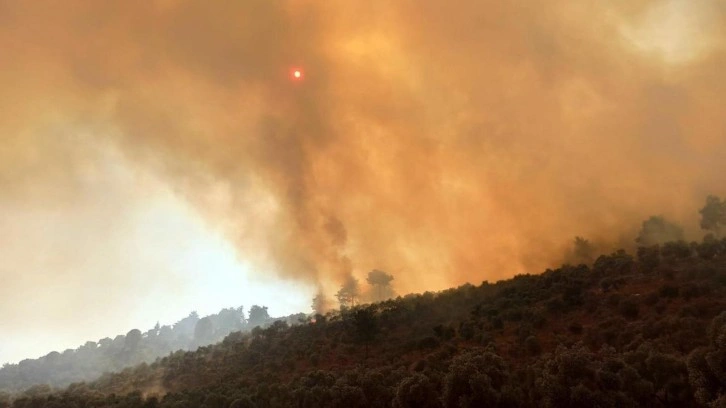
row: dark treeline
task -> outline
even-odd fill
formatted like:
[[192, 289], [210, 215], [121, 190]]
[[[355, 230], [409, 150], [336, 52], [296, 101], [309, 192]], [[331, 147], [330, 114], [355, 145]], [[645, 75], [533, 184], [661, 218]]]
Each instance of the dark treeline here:
[[[661, 215], [656, 215], [644, 220], [634, 240], [635, 248], [649, 248], [654, 246], [668, 244], [669, 247], [688, 245], [683, 228]], [[723, 238], [726, 231], [726, 200], [721, 200], [718, 196], [708, 195], [704, 207], [699, 210], [701, 229], [706, 232], [704, 241], [713, 241]], [[580, 236], [574, 238], [573, 245], [564, 258], [565, 263], [591, 265], [598, 255], [604, 252], [598, 245]]]
[[248, 331], [257, 326], [265, 327], [280, 319], [293, 324], [306, 315], [290, 315], [285, 318], [274, 319], [269, 316], [267, 307], [255, 305], [251, 307], [246, 318], [243, 307], [222, 309], [219, 313], [200, 318], [196, 311], [172, 325], [156, 326], [145, 332], [135, 329], [114, 338], [104, 338], [98, 341], [89, 341], [75, 349], [67, 349], [63, 353], [55, 351], [37, 359], [26, 359], [16, 364], [5, 364], [0, 371], [0, 391], [16, 392], [41, 383], [55, 387], [65, 387], [74, 382], [94, 380], [107, 372], [114, 372], [145, 362], [149, 363], [160, 357], [178, 350], [191, 350], [221, 341], [224, 337], [233, 332]]
[[[538, 275], [526, 274], [492, 284], [468, 285], [435, 293], [413, 294], [371, 304], [361, 304], [351, 298], [353, 283], [347, 282], [338, 294], [342, 309], [301, 319], [300, 324], [280, 320], [247, 332], [231, 332], [221, 343], [173, 353], [91, 382], [77, 382], [60, 391], [38, 385], [15, 395], [0, 395], [0, 408], [169, 407], [178, 408], [303, 407], [554, 407], [726, 407], [726, 237], [722, 237], [726, 205], [710, 198], [706, 206], [717, 204], [708, 214], [715, 214], [717, 222], [701, 224], [708, 234], [699, 242], [683, 242], [681, 229], [660, 216], [646, 219], [636, 239], [639, 248], [633, 254], [622, 250], [600, 256], [585, 238], [576, 239], [574, 253], [592, 261], [549, 269]], [[391, 276], [377, 272], [372, 275], [387, 285]]]

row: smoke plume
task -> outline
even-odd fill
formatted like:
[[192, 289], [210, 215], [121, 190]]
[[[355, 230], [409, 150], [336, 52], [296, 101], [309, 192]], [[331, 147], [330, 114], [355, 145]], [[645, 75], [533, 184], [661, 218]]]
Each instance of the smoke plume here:
[[[605, 248], [632, 242], [643, 219], [660, 213], [697, 233], [697, 211], [708, 193], [723, 194], [726, 160], [726, 7], [721, 1], [463, 1], [448, 3], [437, 0], [367, 1], [258, 0], [214, 2], [133, 0], [118, 2], [79, 0], [70, 5], [59, 1], [0, 2], [0, 48], [2, 55], [0, 106], [0, 203], [4, 205], [74, 205], [82, 200], [84, 182], [103, 159], [96, 146], [114, 146], [134, 167], [157, 175], [236, 245], [241, 256], [263, 271], [325, 287], [328, 293], [351, 276], [362, 278], [376, 267], [395, 274], [397, 292], [443, 288], [468, 281], [495, 280], [523, 272], [537, 272], [559, 260], [575, 236], [583, 236]], [[305, 71], [301, 81], [289, 76], [293, 66]]]

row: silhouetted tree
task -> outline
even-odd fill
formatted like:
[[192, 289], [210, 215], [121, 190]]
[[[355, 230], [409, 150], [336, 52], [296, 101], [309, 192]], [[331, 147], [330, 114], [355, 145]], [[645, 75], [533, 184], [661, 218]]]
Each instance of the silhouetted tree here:
[[639, 264], [639, 267], [642, 272], [649, 273], [651, 272], [660, 265], [660, 247], [657, 245], [648, 247], [644, 246], [639, 246], [637, 250], [637, 256]]
[[199, 319], [199, 315], [196, 311], [192, 311], [187, 317], [174, 324], [173, 329], [176, 334], [191, 337], [193, 334], [196, 324]]
[[270, 317], [268, 313], [268, 307], [264, 306], [253, 305], [250, 309], [249, 313], [248, 322], [249, 326], [252, 327], [260, 326], [264, 326]]
[[664, 244], [661, 249], [661, 253], [664, 259], [671, 261], [679, 259], [686, 259], [690, 257], [692, 253], [692, 250], [690, 245], [684, 241], [676, 241], [672, 242], [668, 242]]
[[701, 217], [700, 225], [702, 229], [713, 232], [715, 236], [720, 237], [723, 227], [726, 226], [726, 200], [722, 201], [718, 196], [708, 195], [705, 206], [699, 210]]
[[318, 292], [316, 296], [313, 299], [311, 307], [314, 313], [317, 314], [324, 315], [328, 308], [328, 301], [323, 292]]
[[674, 223], [667, 221], [663, 216], [653, 216], [642, 223], [641, 229], [635, 241], [641, 246], [645, 246], [647, 247], [672, 241], [678, 241], [683, 240], [684, 236], [682, 228]]
[[562, 345], [558, 346], [551, 358], [542, 361], [541, 372], [536, 380], [536, 384], [544, 406], [551, 407], [582, 406], [573, 403], [572, 399], [582, 400], [582, 396], [572, 398], [577, 386], [585, 382], [592, 382], [595, 378], [596, 373], [595, 368], [596, 362], [593, 355], [581, 344], [577, 342], [571, 349]]
[[378, 323], [374, 311], [369, 307], [355, 310], [351, 316], [351, 320], [356, 340], [357, 341], [365, 345], [365, 359], [367, 359], [369, 345], [375, 338], [379, 330]]
[[160, 327], [161, 327], [159, 322], [157, 320], [157, 322], [153, 328], [148, 331], [147, 330], [147, 335], [152, 336], [157, 336], [159, 333]]
[[509, 371], [503, 359], [492, 352], [471, 352], [454, 358], [450, 366], [449, 371], [444, 380], [444, 385], [442, 399], [444, 407], [458, 408], [498, 406], [504, 402], [502, 393], [509, 379]]
[[373, 295], [372, 298], [373, 301], [380, 301], [391, 298], [394, 292], [391, 287], [391, 282], [395, 277], [380, 270], [374, 269], [368, 275], [366, 280], [368, 284], [372, 286]]
[[352, 276], [348, 276], [348, 277], [341, 287], [341, 289], [336, 293], [336, 297], [339, 302], [341, 310], [349, 308], [354, 306], [357, 304], [360, 293], [359, 285], [357, 280]]
[[724, 248], [724, 244], [721, 240], [717, 239], [713, 233], [707, 233], [704, 237], [702, 242], [695, 247], [696, 252], [700, 258], [708, 260], [713, 258], [723, 252]]
[[574, 243], [572, 253], [572, 262], [576, 263], [576, 264], [580, 263], [590, 265], [594, 261], [596, 253], [594, 246], [589, 242], [591, 241], [578, 236], [574, 238]]
[[208, 316], [203, 318], [198, 321], [195, 327], [194, 334], [194, 342], [196, 346], [205, 345], [211, 343], [214, 339], [214, 332], [215, 328], [212, 319]]
[[128, 350], [135, 350], [138, 346], [142, 338], [142, 334], [140, 330], [136, 329], [133, 329], [126, 334], [125, 339], [124, 347]]
[[593, 266], [593, 270], [599, 275], [618, 275], [630, 273], [634, 264], [633, 257], [620, 248], [619, 250], [609, 255], [602, 255], [597, 258]]
[[695, 398], [704, 405], [709, 406], [720, 407], [719, 403], [726, 402], [726, 311], [722, 313], [713, 319], [708, 332], [710, 343], [708, 347], [695, 350], [690, 354], [687, 364], [690, 382], [695, 391]]
[[226, 332], [236, 331], [242, 329], [243, 315], [243, 308], [241, 307], [236, 309], [234, 308], [230, 308], [222, 309], [216, 316], [213, 323], [216, 329]]
[[421, 374], [417, 373], [402, 380], [397, 389], [394, 403], [397, 408], [440, 408], [441, 404], [438, 397], [439, 392], [436, 386], [429, 378]]

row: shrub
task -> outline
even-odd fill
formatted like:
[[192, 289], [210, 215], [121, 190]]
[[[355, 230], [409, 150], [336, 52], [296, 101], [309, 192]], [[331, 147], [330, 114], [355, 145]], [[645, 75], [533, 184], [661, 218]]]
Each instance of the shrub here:
[[436, 338], [432, 336], [428, 336], [421, 339], [417, 342], [417, 348], [422, 349], [429, 349], [436, 348], [440, 345], [440, 341]]
[[580, 334], [583, 332], [583, 325], [578, 322], [572, 322], [568, 327], [568, 329], [571, 333], [579, 335]]
[[531, 335], [525, 339], [525, 345], [528, 353], [531, 355], [535, 356], [540, 354], [542, 350], [542, 349], [541, 345], [537, 337], [533, 335]]
[[659, 295], [662, 297], [669, 298], [674, 298], [678, 297], [679, 293], [679, 288], [675, 286], [669, 285], [666, 284], [661, 287], [659, 291]]
[[618, 307], [620, 314], [629, 319], [634, 319], [638, 317], [639, 311], [639, 307], [637, 302], [633, 299], [626, 299], [620, 303]]
[[644, 297], [643, 303], [649, 306], [653, 306], [654, 305], [659, 301], [660, 297], [658, 292], [650, 292], [649, 294]]

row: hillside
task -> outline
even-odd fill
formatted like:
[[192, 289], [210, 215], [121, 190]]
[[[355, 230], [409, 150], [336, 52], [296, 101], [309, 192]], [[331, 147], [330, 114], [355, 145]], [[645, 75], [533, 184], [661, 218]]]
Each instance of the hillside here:
[[56, 387], [65, 387], [75, 382], [95, 380], [105, 373], [118, 371], [143, 363], [150, 363], [173, 352], [181, 350], [195, 350], [199, 347], [220, 342], [226, 336], [232, 332], [246, 332], [259, 325], [264, 326], [278, 320], [293, 322], [305, 317], [303, 314], [274, 319], [269, 316], [266, 307], [253, 305], [247, 318], [243, 307], [223, 309], [218, 313], [200, 318], [196, 311], [172, 325], [156, 326], [144, 332], [134, 328], [126, 334], [117, 335], [112, 339], [108, 337], [95, 341], [89, 341], [75, 349], [68, 349], [62, 352], [54, 351], [37, 359], [26, 359], [16, 364], [5, 364], [0, 370], [0, 392], [17, 392], [39, 384], [44, 384]]
[[707, 239], [700, 243], [671, 242], [661, 246], [641, 247], [634, 256], [623, 251], [597, 258], [592, 266], [566, 266], [537, 275], [523, 275], [493, 284], [467, 285], [437, 293], [426, 293], [353, 308], [310, 319], [297, 326], [278, 321], [267, 328], [228, 335], [222, 343], [172, 355], [87, 383], [74, 384], [64, 390], [53, 392], [46, 387], [31, 388], [11, 403], [8, 396], [1, 407], [200, 407], [212, 408], [245, 407], [353, 407], [606, 406], [726, 406], [726, 240]]

